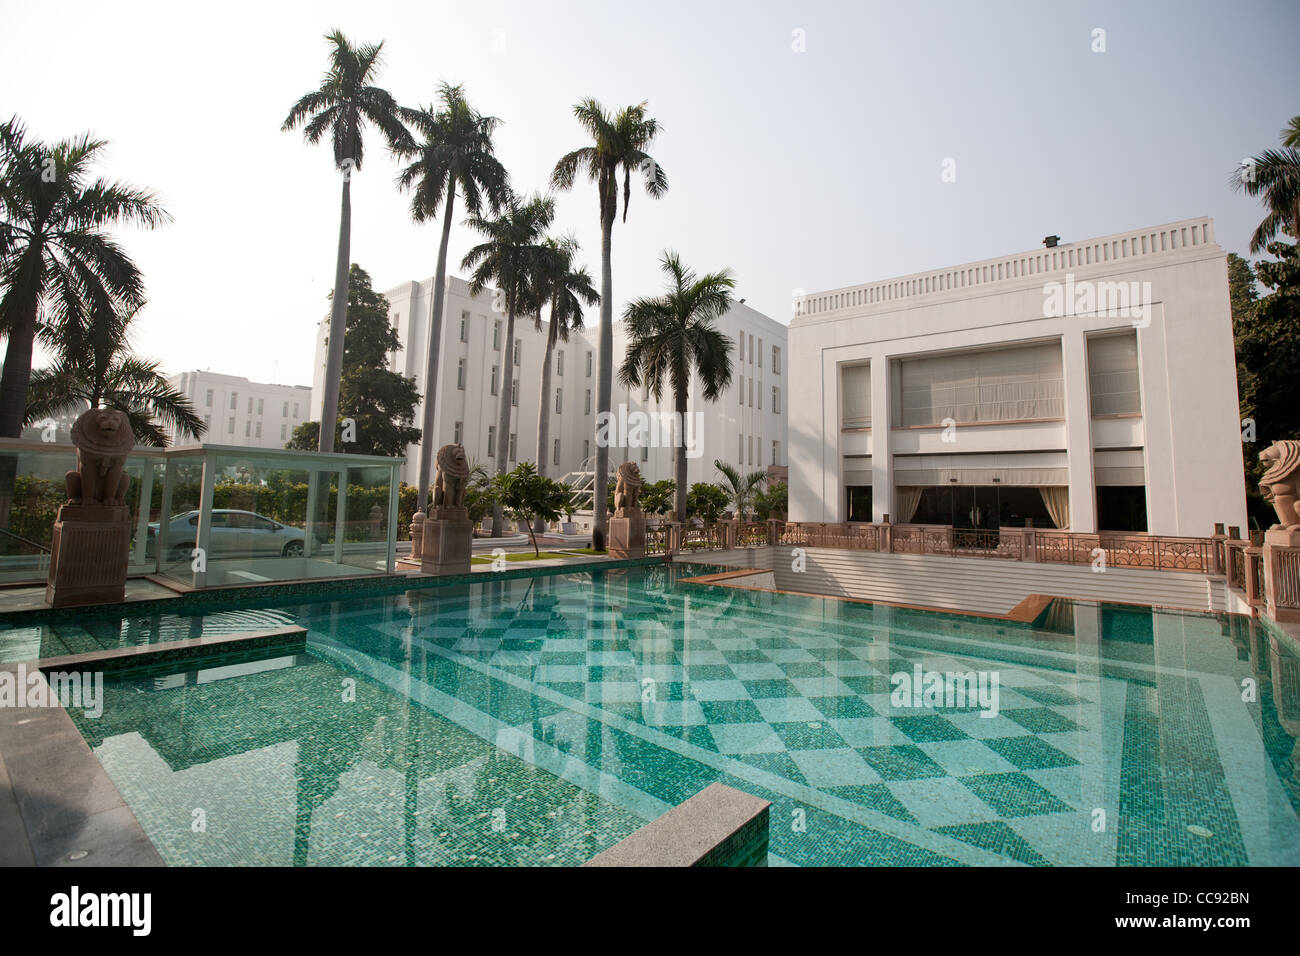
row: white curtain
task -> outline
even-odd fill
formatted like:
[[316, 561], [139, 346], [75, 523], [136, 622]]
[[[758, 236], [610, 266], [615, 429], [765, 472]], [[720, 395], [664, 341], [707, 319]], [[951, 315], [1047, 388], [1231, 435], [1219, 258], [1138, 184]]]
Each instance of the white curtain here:
[[1092, 415], [1133, 414], [1141, 412], [1136, 329], [1122, 334], [1090, 338], [1087, 343], [1091, 407]]
[[855, 365], [841, 368], [842, 396], [842, 427], [865, 427], [871, 425], [871, 378], [869, 365]]
[[893, 517], [894, 523], [909, 523], [917, 511], [923, 488], [912, 486], [896, 487], [895, 496], [895, 506], [898, 512]]
[[1056, 528], [1061, 529], [1069, 528], [1069, 488], [1064, 486], [1048, 486], [1039, 489], [1045, 506]]
[[1059, 418], [1064, 417], [1063, 371], [1059, 343], [1038, 345], [904, 360], [900, 362], [901, 394], [900, 425], [939, 425], [948, 417], [959, 423], [970, 423]]

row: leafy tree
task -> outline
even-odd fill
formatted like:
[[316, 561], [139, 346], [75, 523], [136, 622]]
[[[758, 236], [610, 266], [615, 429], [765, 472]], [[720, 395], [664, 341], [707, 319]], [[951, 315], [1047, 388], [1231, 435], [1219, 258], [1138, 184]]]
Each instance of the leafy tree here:
[[[418, 223], [435, 219], [441, 207], [443, 221], [436, 266], [431, 308], [425, 382], [424, 434], [434, 434], [440, 351], [445, 295], [447, 254], [457, 188], [462, 193], [467, 211], [475, 217], [484, 212], [484, 201], [495, 214], [509, 195], [508, 178], [505, 168], [494, 155], [492, 137], [500, 122], [496, 117], [483, 116], [469, 105], [462, 87], [443, 83], [439, 89], [440, 105], [402, 111], [405, 118], [422, 138], [408, 156], [414, 160], [399, 174], [398, 183], [404, 189], [415, 189], [411, 205], [411, 217]], [[434, 442], [421, 444], [419, 468], [419, 507], [423, 510], [431, 477]]]
[[144, 303], [144, 283], [137, 266], [106, 230], [113, 226], [137, 225], [152, 229], [171, 220], [153, 193], [91, 175], [91, 168], [107, 148], [107, 142], [86, 134], [51, 145], [28, 139], [24, 127], [16, 116], [0, 126], [0, 310], [0, 334], [8, 338], [0, 384], [0, 437], [19, 437], [24, 421], [34, 343], [40, 324], [61, 328], [121, 308], [135, 309]]
[[747, 514], [752, 514], [754, 506], [754, 499], [761, 491], [767, 479], [766, 471], [760, 470], [742, 474], [739, 469], [717, 458], [714, 464], [718, 472], [724, 477], [719, 484], [728, 494], [737, 518], [744, 521]]
[[186, 396], [159, 371], [158, 362], [137, 357], [129, 352], [130, 328], [137, 314], [137, 309], [101, 310], [72, 322], [44, 327], [41, 333], [43, 342], [54, 355], [55, 365], [34, 371], [29, 384], [25, 424], [89, 408], [108, 407], [125, 412], [138, 443], [166, 448], [168, 425], [185, 438], [199, 438], [207, 427]]
[[1296, 129], [1300, 117], [1295, 117], [1281, 135], [1283, 146], [1279, 149], [1266, 149], [1235, 170], [1230, 180], [1230, 187], [1235, 191], [1244, 191], [1247, 195], [1260, 198], [1267, 210], [1266, 215], [1251, 237], [1250, 253], [1261, 253], [1283, 232], [1300, 240], [1300, 143], [1296, 143], [1300, 135]]
[[662, 401], [665, 385], [671, 390], [679, 426], [674, 452], [678, 521], [686, 519], [687, 464], [685, 438], [689, 391], [693, 374], [699, 375], [704, 401], [715, 402], [729, 385], [732, 377], [731, 351], [733, 342], [712, 324], [729, 309], [735, 282], [728, 269], [700, 276], [683, 264], [676, 252], [665, 251], [660, 263], [669, 280], [667, 293], [658, 297], [635, 299], [625, 307], [624, 318], [630, 341], [619, 374], [620, 383], [629, 389], [647, 385], [657, 401]]
[[[538, 306], [532, 297], [533, 288], [532, 279], [543, 253], [542, 238], [554, 215], [554, 199], [536, 195], [526, 200], [509, 196], [499, 217], [469, 216], [467, 224], [484, 235], [487, 240], [471, 248], [462, 261], [462, 268], [472, 270], [471, 291], [476, 295], [495, 282], [500, 306], [507, 315], [503, 357], [500, 367], [501, 382], [499, 386], [496, 460], [498, 474], [504, 474], [509, 456], [509, 441], [512, 398], [514, 331], [516, 315], [519, 310], [530, 311]], [[500, 505], [494, 511], [493, 537], [501, 536]]]
[[788, 513], [788, 484], [784, 481], [776, 481], [768, 484], [767, 488], [757, 494], [754, 499], [754, 510], [758, 519], [765, 521], [771, 518], [784, 518]]
[[[420, 397], [414, 380], [388, 368], [389, 355], [402, 348], [399, 335], [389, 322], [389, 304], [383, 295], [373, 290], [369, 273], [353, 263], [349, 278], [345, 344], [341, 373], [339, 429], [344, 419], [352, 419], [355, 425], [355, 438], [346, 448], [350, 453], [391, 457], [403, 454], [408, 445], [421, 441], [421, 429], [412, 426]], [[306, 422], [296, 428], [286, 448], [314, 451], [319, 446], [320, 422]], [[346, 440], [348, 436], [345, 431], [339, 438]]]
[[642, 490], [641, 499], [642, 508], [648, 513], [658, 515], [666, 514], [672, 511], [676, 485], [672, 479], [664, 479], [645, 485]]
[[716, 522], [731, 500], [730, 496], [726, 490], [713, 483], [697, 482], [691, 486], [687, 498], [687, 515], [691, 517], [699, 517], [707, 526]]
[[538, 474], [532, 462], [522, 462], [513, 471], [497, 474], [493, 481], [495, 494], [505, 512], [515, 521], [528, 523], [530, 538], [533, 544], [536, 556], [541, 557], [532, 523], [538, 520], [544, 522], [557, 521], [568, 505], [569, 495], [567, 488], [560, 482]]
[[[414, 148], [411, 136], [402, 121], [402, 110], [388, 92], [372, 84], [382, 63], [382, 43], [356, 46], [337, 29], [324, 38], [331, 46], [329, 67], [318, 89], [303, 95], [291, 109], [281, 128], [286, 132], [302, 127], [305, 140], [314, 145], [328, 134], [331, 141], [335, 165], [342, 175], [341, 209], [333, 303], [324, 387], [322, 420], [335, 420], [341, 397], [346, 295], [349, 279], [351, 215], [350, 186], [352, 172], [361, 170], [364, 156], [364, 129], [367, 122], [376, 125], [393, 151], [400, 153]], [[333, 452], [335, 432], [326, 428], [320, 436], [320, 452]]]
[[[618, 208], [618, 174], [623, 173], [623, 219], [625, 223], [631, 192], [630, 176], [635, 168], [644, 174], [646, 192], [653, 198], [660, 198], [668, 190], [668, 180], [663, 170], [646, 151], [660, 130], [659, 122], [646, 114], [647, 102], [626, 107], [611, 115], [594, 99], [588, 98], [573, 106], [574, 115], [593, 142], [561, 157], [552, 172], [552, 186], [564, 190], [571, 189], [580, 172], [597, 185], [601, 225], [601, 299], [597, 400], [596, 408], [598, 416], [611, 412], [613, 365], [612, 269], [611, 260], [612, 232]], [[597, 442], [593, 502], [605, 499], [609, 477], [608, 446]], [[604, 551], [608, 517], [595, 508], [593, 532], [593, 550]]]

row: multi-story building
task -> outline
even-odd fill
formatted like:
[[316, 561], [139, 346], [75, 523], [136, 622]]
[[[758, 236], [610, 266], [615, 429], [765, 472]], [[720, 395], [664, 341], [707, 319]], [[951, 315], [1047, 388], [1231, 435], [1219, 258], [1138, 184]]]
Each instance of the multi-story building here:
[[[505, 342], [506, 315], [493, 310], [493, 289], [473, 296], [465, 279], [447, 278], [438, 385], [436, 444], [462, 443], [469, 459], [495, 470], [500, 370], [503, 361], [513, 370], [510, 465], [539, 459], [537, 423], [547, 326], [531, 316], [517, 315], [513, 343]], [[785, 369], [786, 328], [739, 301], [716, 324], [735, 341], [733, 385], [718, 402], [704, 403], [697, 380], [693, 385], [688, 409], [702, 416], [687, 435], [697, 440], [687, 475], [691, 482], [715, 479], [714, 459], [719, 458], [747, 469], [786, 464]], [[551, 477], [591, 470], [595, 458], [598, 319], [596, 309], [587, 310], [587, 328], [555, 346], [548, 404], [550, 415], [548, 448], [542, 451]], [[403, 284], [384, 293], [403, 348], [390, 356], [390, 367], [414, 379], [423, 399], [415, 423], [422, 424], [427, 337], [433, 279]], [[610, 461], [636, 460], [648, 482], [673, 476], [670, 441], [665, 448], [612, 448]], [[621, 404], [630, 412], [672, 411], [672, 397], [666, 394], [662, 403], [619, 387], [616, 380], [611, 401], [616, 418]], [[319, 420], [329, 319], [323, 319], [318, 328], [311, 418]], [[415, 484], [418, 473], [419, 445], [409, 446], [403, 480]], [[614, 350], [615, 376], [626, 345], [620, 322], [615, 324]]]
[[[312, 389], [308, 387], [253, 382], [244, 377], [197, 370], [169, 376], [169, 381], [187, 397], [208, 426], [203, 442], [263, 448], [283, 448], [297, 426], [311, 419]], [[168, 435], [172, 443], [186, 443], [177, 439], [173, 429]]]
[[1166, 535], [1206, 536], [1218, 521], [1244, 526], [1243, 459], [1225, 252], [1214, 240], [1212, 220], [1201, 218], [1063, 244], [1050, 236], [1042, 249], [808, 295], [800, 302], [789, 332], [794, 383], [790, 400], [790, 511], [792, 520], [823, 522], [892, 520], [990, 528], [1030, 524], [1076, 531], [1137, 530]]

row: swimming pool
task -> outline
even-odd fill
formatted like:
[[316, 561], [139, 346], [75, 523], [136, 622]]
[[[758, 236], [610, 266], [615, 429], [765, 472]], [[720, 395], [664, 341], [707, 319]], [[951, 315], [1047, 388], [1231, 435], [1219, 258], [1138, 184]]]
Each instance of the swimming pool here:
[[[140, 616], [48, 628], [22, 639], [75, 648], [247, 628], [247, 621], [300, 624], [310, 631], [306, 653], [108, 680], [103, 717], [70, 713], [161, 854], [170, 864], [576, 864], [717, 780], [771, 801], [770, 862], [809, 865], [1228, 865], [1300, 863], [1300, 663], [1277, 638], [1246, 618], [1057, 601], [1033, 625], [688, 583], [701, 568], [671, 565], [435, 587], [394, 595], [208, 613], [200, 617]], [[920, 686], [948, 674], [972, 676], [985, 695], [927, 701], [898, 691], [904, 676]]]

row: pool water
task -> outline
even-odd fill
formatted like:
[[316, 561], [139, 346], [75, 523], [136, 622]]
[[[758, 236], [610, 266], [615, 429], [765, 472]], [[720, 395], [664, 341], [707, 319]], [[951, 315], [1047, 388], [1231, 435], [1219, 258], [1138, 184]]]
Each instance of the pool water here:
[[[109, 681], [103, 717], [73, 717], [162, 856], [171, 864], [579, 864], [716, 780], [771, 801], [770, 863], [812, 865], [1253, 865], [1300, 863], [1300, 663], [1282, 639], [1246, 618], [1057, 601], [1033, 625], [682, 582], [700, 568], [656, 566], [427, 588], [402, 594], [182, 617], [152, 616], [40, 629], [25, 641], [127, 643], [235, 629], [231, 615], [308, 628], [307, 653], [190, 670], [126, 675]], [[902, 699], [894, 685], [919, 674], [973, 674], [992, 699]]]

